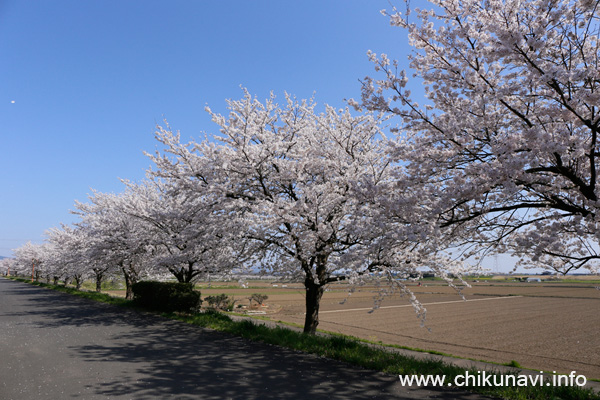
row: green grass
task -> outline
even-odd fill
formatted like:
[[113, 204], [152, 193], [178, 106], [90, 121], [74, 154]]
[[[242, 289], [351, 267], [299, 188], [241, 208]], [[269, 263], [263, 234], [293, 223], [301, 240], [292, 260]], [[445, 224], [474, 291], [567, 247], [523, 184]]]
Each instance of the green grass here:
[[[189, 315], [170, 313], [160, 315], [198, 326], [224, 332], [251, 340], [280, 346], [342, 361], [362, 367], [396, 375], [446, 375], [446, 382], [452, 382], [457, 375], [464, 375], [468, 370], [471, 375], [477, 375], [476, 369], [466, 370], [449, 363], [438, 360], [424, 360], [373, 347], [355, 338], [340, 334], [320, 335], [307, 335], [292, 329], [281, 327], [272, 328], [249, 320], [235, 321], [227, 315], [216, 311], [209, 311], [202, 313]], [[590, 389], [562, 386], [543, 386], [490, 387], [480, 386], [471, 386], [461, 388], [479, 393], [513, 400], [600, 400], [600, 395]], [[95, 292], [78, 291], [73, 288], [37, 283], [37, 285], [94, 300], [121, 306], [132, 306], [130, 301]], [[510, 365], [518, 368], [518, 362], [514, 361]], [[16, 279], [25, 282], [30, 282], [26, 279]]]

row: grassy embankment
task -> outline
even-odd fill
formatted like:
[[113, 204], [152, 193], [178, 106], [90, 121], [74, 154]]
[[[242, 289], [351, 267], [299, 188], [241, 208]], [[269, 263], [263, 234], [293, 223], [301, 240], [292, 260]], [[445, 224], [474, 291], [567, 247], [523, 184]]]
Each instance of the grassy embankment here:
[[[370, 346], [355, 338], [343, 335], [305, 335], [298, 331], [280, 327], [273, 328], [247, 320], [235, 321], [227, 315], [219, 312], [211, 311], [193, 315], [171, 314], [161, 314], [165, 317], [243, 337], [252, 340], [259, 341], [346, 362], [362, 367], [396, 375], [446, 375], [446, 382], [452, 382], [456, 376], [464, 376], [467, 370], [438, 360], [427, 360], [417, 359]], [[489, 387], [471, 386], [462, 388], [475, 392], [507, 399], [523, 400], [527, 399], [536, 400], [558, 399], [569, 400], [600, 400], [600, 394], [578, 387], [537, 385], [531, 386]], [[126, 307], [134, 307], [131, 301], [96, 292], [80, 291], [73, 288], [42, 283], [33, 283], [39, 286], [45, 287], [93, 300]], [[471, 369], [469, 373], [477, 376], [478, 371]], [[28, 279], [12, 278], [28, 283]]]

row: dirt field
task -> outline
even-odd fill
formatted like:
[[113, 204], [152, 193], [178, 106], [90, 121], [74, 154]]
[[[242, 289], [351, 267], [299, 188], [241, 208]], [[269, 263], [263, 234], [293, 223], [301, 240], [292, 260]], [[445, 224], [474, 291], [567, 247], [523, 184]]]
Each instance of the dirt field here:
[[[600, 380], [600, 292], [598, 283], [576, 283], [558, 282], [528, 283], [496, 281], [473, 283], [473, 287], [464, 289], [465, 301], [441, 282], [428, 282], [419, 287], [413, 283], [411, 288], [427, 309], [426, 328], [421, 326], [412, 307], [405, 298], [394, 296], [386, 299], [379, 310], [369, 313], [374, 303], [375, 287], [365, 287], [349, 296], [344, 285], [333, 286], [324, 296], [321, 307], [319, 328], [328, 331], [339, 332], [384, 343], [442, 352], [460, 357], [502, 363], [516, 361], [523, 367], [563, 373], [576, 372]], [[234, 295], [240, 304], [248, 304], [247, 297], [253, 293], [267, 294], [269, 298], [261, 309], [269, 319], [301, 324], [304, 320], [304, 298], [302, 285], [277, 283], [275, 288], [272, 283], [251, 283], [248, 289], [235, 289], [230, 286], [201, 288], [203, 296], [219, 293]], [[348, 296], [344, 305], [339, 303]]]

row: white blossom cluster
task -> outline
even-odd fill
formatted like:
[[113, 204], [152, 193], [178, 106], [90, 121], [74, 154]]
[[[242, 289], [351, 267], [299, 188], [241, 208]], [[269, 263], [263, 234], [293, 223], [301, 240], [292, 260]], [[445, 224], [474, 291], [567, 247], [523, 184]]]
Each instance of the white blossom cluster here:
[[598, 171], [600, 112], [600, 83], [599, 2], [586, 0], [431, 0], [429, 9], [392, 10], [388, 15], [392, 25], [406, 30], [414, 50], [409, 57], [411, 70], [422, 80], [426, 95], [425, 105], [419, 105], [407, 89], [407, 72], [398, 70], [398, 63], [384, 54], [369, 56], [382, 76], [378, 79], [367, 77], [363, 82], [362, 102], [353, 101], [354, 105], [399, 116], [402, 142], [395, 143], [394, 160], [406, 162], [408, 175], [436, 191], [441, 227], [448, 227], [476, 252], [509, 252], [520, 257], [525, 266], [542, 267], [564, 273], [584, 267], [592, 271], [598, 271], [600, 229], [599, 224]]

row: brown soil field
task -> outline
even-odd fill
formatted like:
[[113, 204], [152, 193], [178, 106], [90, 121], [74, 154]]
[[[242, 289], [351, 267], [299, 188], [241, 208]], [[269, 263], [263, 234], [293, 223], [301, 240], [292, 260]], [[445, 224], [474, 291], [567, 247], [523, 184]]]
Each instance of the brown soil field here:
[[[546, 283], [490, 282], [473, 283], [471, 288], [463, 288], [465, 302], [453, 289], [433, 280], [417, 287], [413, 282], [410, 287], [427, 310], [425, 325], [423, 328], [407, 298], [396, 295], [386, 298], [379, 309], [371, 313], [376, 293], [376, 287], [364, 287], [348, 296], [348, 288], [341, 284], [331, 286], [322, 299], [319, 329], [346, 334], [373, 341], [450, 354], [457, 357], [501, 363], [517, 361], [522, 367], [560, 373], [576, 372], [589, 378], [600, 379], [600, 293], [596, 284], [555, 282]], [[302, 325], [304, 321], [304, 291], [301, 284], [288, 284], [283, 288], [281, 283], [251, 282], [249, 288], [245, 289], [213, 284], [211, 288], [201, 287], [203, 297], [211, 294], [224, 293], [234, 295], [240, 305], [247, 305], [251, 293], [262, 293], [270, 296], [261, 309], [269, 319]]]

